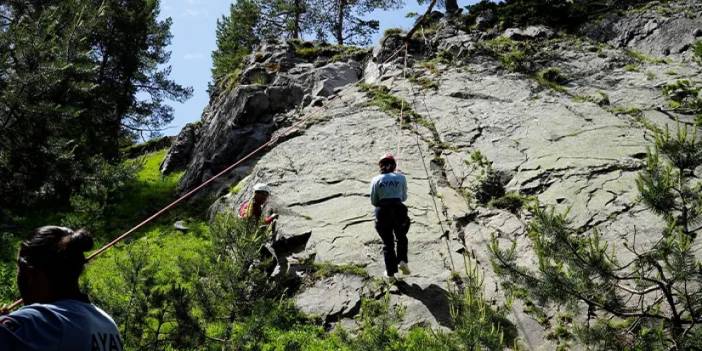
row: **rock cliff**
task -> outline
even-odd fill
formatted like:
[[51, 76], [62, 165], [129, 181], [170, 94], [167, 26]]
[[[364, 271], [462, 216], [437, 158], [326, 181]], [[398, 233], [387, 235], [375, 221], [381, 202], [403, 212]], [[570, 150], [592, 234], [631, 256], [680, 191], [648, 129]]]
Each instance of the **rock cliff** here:
[[[528, 212], [490, 207], [475, 193], [491, 174], [498, 188], [538, 198], [542, 203], [569, 210], [572, 221], [585, 236], [596, 227], [615, 247], [635, 226], [642, 239], [655, 237], [663, 224], [639, 203], [635, 179], [644, 162], [651, 135], [643, 124], [673, 125], [691, 122], [695, 117], [671, 112], [660, 87], [680, 79], [700, 80], [700, 66], [692, 61], [691, 45], [702, 27], [701, 5], [690, 0], [672, 3], [670, 13], [654, 6], [605, 17], [582, 28], [582, 37], [543, 28], [512, 29], [506, 32], [464, 31], [444, 20], [435, 33], [414, 43], [406, 62], [398, 40], [386, 39], [369, 56], [301, 58], [290, 44], [264, 46], [255, 54], [236, 88], [217, 94], [204, 113], [200, 127], [187, 127], [173, 146], [171, 158], [188, 159], [182, 189], [189, 189], [257, 147], [288, 125], [305, 118], [307, 122], [259, 157], [233, 172], [216, 190], [221, 196], [213, 206], [213, 212], [234, 208], [249, 195], [252, 184], [265, 181], [272, 186], [274, 207], [281, 215], [277, 228], [280, 238], [304, 237], [306, 241], [289, 259], [292, 263], [301, 255], [314, 256], [317, 262], [363, 265], [371, 277], [383, 276], [381, 241], [374, 229], [368, 182], [376, 173], [376, 157], [388, 151], [396, 153], [401, 171], [407, 176], [412, 226], [409, 233], [411, 274], [393, 291], [391, 303], [405, 305], [404, 328], [419, 324], [450, 329], [446, 286], [452, 271], [463, 272], [464, 256], [476, 261], [485, 279], [486, 295], [496, 302], [505, 298], [491, 267], [488, 243], [494, 234], [501, 240], [516, 239], [520, 248], [531, 245], [525, 234]], [[325, 318], [329, 322], [344, 321], [358, 312], [361, 297], [378, 294], [372, 279], [339, 273], [305, 288], [295, 300], [303, 311]], [[541, 324], [518, 302], [513, 305], [510, 320], [529, 349], [552, 349]], [[404, 116], [412, 115], [416, 123], [399, 120], [397, 110], [388, 100], [401, 104]], [[240, 181], [239, 192], [224, 194], [226, 188]]]

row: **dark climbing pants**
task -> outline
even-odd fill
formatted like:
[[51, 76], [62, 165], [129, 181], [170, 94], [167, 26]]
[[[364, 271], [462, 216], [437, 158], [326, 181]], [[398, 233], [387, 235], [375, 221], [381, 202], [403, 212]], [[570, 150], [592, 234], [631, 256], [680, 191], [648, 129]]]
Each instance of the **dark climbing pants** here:
[[[375, 228], [383, 242], [383, 252], [387, 275], [394, 275], [398, 270], [398, 265], [400, 261], [408, 262], [407, 252], [408, 250], [408, 242], [407, 235], [410, 225], [407, 208], [399, 200], [395, 202], [383, 203], [375, 209], [375, 217], [376, 215]], [[395, 241], [397, 241], [397, 250], [395, 250]]]

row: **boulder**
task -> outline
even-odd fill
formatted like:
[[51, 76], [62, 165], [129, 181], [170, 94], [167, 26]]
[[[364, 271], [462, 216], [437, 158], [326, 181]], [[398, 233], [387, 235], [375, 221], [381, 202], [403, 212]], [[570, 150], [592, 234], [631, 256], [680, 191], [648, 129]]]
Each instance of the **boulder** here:
[[364, 278], [355, 275], [345, 274], [337, 274], [321, 280], [317, 282], [312, 286], [305, 289], [295, 297], [295, 305], [302, 312], [308, 315], [321, 317], [326, 323], [335, 322], [345, 317], [349, 317], [355, 315], [360, 309], [364, 286]]
[[335, 62], [335, 63], [328, 64], [315, 70], [314, 74], [316, 83], [312, 91], [312, 95], [327, 97], [333, 95], [335, 89], [344, 86], [355, 83], [359, 80], [359, 77], [356, 68], [348, 63]]
[[199, 123], [187, 123], [176, 138], [160, 166], [161, 173], [165, 175], [179, 170], [183, 170], [187, 165], [191, 158], [193, 150], [198, 140], [200, 132], [201, 124]]
[[515, 28], [510, 28], [506, 30], [503, 34], [504, 37], [514, 40], [521, 41], [525, 40], [546, 39], [552, 38], [556, 33], [551, 28], [544, 26], [529, 26], [523, 29]]

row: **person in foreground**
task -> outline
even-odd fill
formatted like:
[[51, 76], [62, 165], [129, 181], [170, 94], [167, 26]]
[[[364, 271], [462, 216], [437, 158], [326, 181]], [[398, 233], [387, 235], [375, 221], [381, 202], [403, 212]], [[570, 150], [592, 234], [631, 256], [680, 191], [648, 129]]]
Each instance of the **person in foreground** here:
[[[371, 182], [370, 196], [372, 205], [375, 206], [375, 228], [383, 242], [383, 250], [386, 269], [386, 277], [393, 279], [399, 268], [403, 274], [409, 274], [407, 251], [408, 251], [408, 242], [407, 235], [410, 225], [407, 208], [403, 203], [407, 198], [407, 187], [405, 175], [395, 172], [396, 162], [392, 154], [388, 153], [383, 156], [378, 163], [381, 174], [374, 177]], [[397, 241], [397, 252], [395, 248], [395, 241]]]
[[111, 317], [99, 308], [89, 302], [88, 298], [79, 289], [79, 276], [83, 272], [86, 261], [84, 253], [93, 247], [93, 237], [85, 230], [74, 231], [68, 228], [53, 226], [45, 226], [35, 230], [32, 237], [21, 244], [18, 256], [18, 269], [17, 284], [25, 306], [9, 315], [0, 316], [0, 350], [7, 351], [51, 351], [55, 350], [86, 351], [122, 351], [123, 345], [117, 326]]

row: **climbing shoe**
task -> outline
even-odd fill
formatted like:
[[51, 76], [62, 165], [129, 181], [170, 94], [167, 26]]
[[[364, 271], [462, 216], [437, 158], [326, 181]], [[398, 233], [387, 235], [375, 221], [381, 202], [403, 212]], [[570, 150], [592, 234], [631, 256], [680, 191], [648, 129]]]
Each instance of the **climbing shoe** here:
[[411, 273], [409, 268], [406, 262], [402, 261], [401, 260], [398, 266], [403, 275], [408, 275]]
[[393, 275], [388, 275], [387, 271], [385, 271], [384, 274], [384, 279], [387, 283], [391, 284], [395, 284], [397, 282], [397, 278]]

